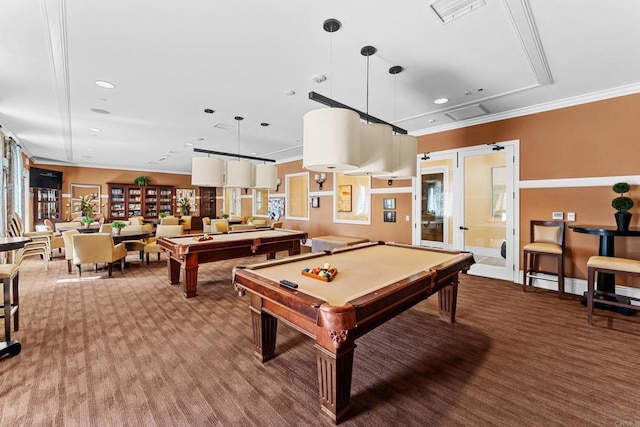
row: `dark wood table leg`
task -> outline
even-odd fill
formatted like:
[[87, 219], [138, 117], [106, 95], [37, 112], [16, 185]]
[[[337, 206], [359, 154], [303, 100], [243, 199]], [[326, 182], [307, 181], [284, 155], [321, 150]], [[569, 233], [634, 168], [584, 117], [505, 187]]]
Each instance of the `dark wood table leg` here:
[[180, 262], [176, 260], [169, 256], [167, 259], [167, 263], [169, 279], [169, 283], [172, 285], [179, 283], [180, 269]]
[[317, 359], [317, 368], [321, 409], [337, 423], [343, 418], [348, 411], [350, 406], [350, 397], [355, 344], [351, 341], [350, 345], [342, 346], [339, 350], [334, 349], [330, 350], [318, 344], [315, 344]]
[[275, 357], [275, 347], [276, 341], [278, 320], [273, 316], [262, 311], [262, 298], [253, 294], [251, 296], [251, 318], [253, 330], [254, 344], [254, 354], [261, 362], [265, 362]]
[[457, 302], [458, 280], [456, 276], [454, 283], [445, 287], [438, 292], [439, 308], [439, 316], [441, 320], [451, 323], [455, 323], [455, 317]]
[[289, 256], [294, 255], [300, 254], [301, 252], [301, 245], [299, 240], [293, 242], [293, 246], [290, 250], [289, 248]]
[[184, 296], [187, 298], [195, 297], [196, 295], [198, 275], [198, 267], [199, 267], [197, 254], [189, 254], [186, 258], [184, 268]]

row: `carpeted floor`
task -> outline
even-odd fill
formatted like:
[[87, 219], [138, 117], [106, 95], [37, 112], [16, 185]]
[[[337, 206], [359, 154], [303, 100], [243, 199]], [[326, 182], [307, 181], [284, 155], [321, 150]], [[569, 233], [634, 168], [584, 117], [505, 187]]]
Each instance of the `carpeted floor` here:
[[[201, 265], [197, 298], [184, 299], [181, 286], [168, 286], [165, 260], [141, 266], [132, 252], [128, 268], [108, 279], [106, 271], [67, 274], [65, 260], [56, 258], [45, 272], [41, 261], [27, 258], [21, 269], [21, 330], [11, 335], [22, 343], [21, 355], [0, 360], [0, 426], [78, 425], [83, 426], [235, 426], [332, 425], [331, 421], [320, 412], [313, 340], [280, 324], [276, 358], [262, 365], [254, 356], [247, 297], [237, 297], [230, 282], [231, 266], [262, 261], [263, 256]], [[463, 275], [459, 298], [457, 323], [451, 325], [438, 321], [436, 298], [423, 302], [356, 341], [351, 412], [344, 425], [355, 426], [580, 425], [640, 425], [639, 318], [597, 312], [595, 327], [587, 327], [585, 309], [573, 298], [559, 300], [554, 293], [541, 290], [523, 293], [519, 285]]]

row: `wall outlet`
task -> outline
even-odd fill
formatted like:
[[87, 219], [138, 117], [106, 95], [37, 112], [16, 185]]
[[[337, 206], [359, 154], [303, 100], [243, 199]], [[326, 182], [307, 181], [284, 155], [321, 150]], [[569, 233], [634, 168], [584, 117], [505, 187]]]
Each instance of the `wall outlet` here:
[[563, 212], [552, 212], [552, 219], [557, 220], [562, 220], [563, 218]]
[[405, 219], [407, 222], [410, 221], [410, 216], [408, 215], [406, 215]]
[[576, 220], [576, 216], [575, 212], [568, 212], [567, 215], [567, 221], [574, 221]]

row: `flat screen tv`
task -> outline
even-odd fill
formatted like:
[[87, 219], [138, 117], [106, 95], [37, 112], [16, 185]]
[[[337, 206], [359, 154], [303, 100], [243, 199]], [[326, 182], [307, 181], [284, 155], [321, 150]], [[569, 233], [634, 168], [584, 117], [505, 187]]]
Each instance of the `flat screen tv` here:
[[59, 189], [62, 189], [62, 179], [63, 173], [59, 171], [50, 170], [32, 167], [31, 166], [29, 177], [30, 175], [29, 183], [30, 187]]

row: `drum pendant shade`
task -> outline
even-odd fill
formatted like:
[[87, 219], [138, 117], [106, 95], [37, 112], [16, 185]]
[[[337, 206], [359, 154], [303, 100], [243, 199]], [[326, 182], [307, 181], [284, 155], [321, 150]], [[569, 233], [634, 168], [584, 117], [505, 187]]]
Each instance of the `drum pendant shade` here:
[[226, 178], [225, 187], [231, 187], [250, 188], [254, 186], [254, 163], [239, 161], [226, 161]]
[[191, 185], [195, 186], [210, 187], [222, 187], [224, 184], [225, 162], [219, 158], [211, 157], [194, 157], [192, 160], [192, 174]]
[[389, 179], [409, 179], [417, 176], [417, 138], [412, 135], [392, 135], [392, 155], [393, 159], [392, 166], [392, 172], [388, 174], [375, 175], [374, 178]]
[[266, 189], [275, 190], [277, 186], [277, 170], [276, 166], [272, 165], [261, 164], [257, 164], [255, 167], [255, 184], [254, 188], [261, 189]]
[[322, 172], [342, 172], [356, 169], [360, 163], [359, 132], [360, 122], [359, 116], [355, 111], [339, 108], [326, 108], [310, 111], [303, 116], [303, 168], [308, 170]]
[[392, 128], [388, 124], [364, 124], [360, 125], [360, 167], [354, 170], [345, 172], [346, 175], [356, 176], [369, 175], [378, 175], [392, 172], [392, 163], [393, 159], [391, 142], [392, 138]]

